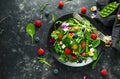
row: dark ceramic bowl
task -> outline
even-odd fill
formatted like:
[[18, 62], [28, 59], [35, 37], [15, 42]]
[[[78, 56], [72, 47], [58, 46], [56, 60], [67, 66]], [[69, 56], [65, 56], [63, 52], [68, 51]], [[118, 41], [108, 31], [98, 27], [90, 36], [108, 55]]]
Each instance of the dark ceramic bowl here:
[[[73, 16], [72, 12], [71, 14], [67, 14], [57, 19], [53, 24], [49, 30], [48, 37], [48, 48], [50, 51], [59, 62], [65, 65], [73, 67], [80, 67], [85, 66], [93, 62], [93, 60], [89, 57], [88, 56], [86, 63], [84, 60], [80, 63], [72, 62], [61, 62], [63, 61], [59, 60], [59, 57], [60, 55], [56, 53], [53, 47], [53, 46], [49, 41], [49, 40], [51, 37], [50, 36], [53, 30], [55, 30], [54, 27], [55, 22], [58, 21], [64, 21], [68, 19], [73, 17]], [[96, 22], [92, 19], [85, 15], [79, 14], [83, 17], [86, 17], [95, 27], [99, 30]], [[97, 48], [98, 52], [100, 51], [100, 46]]]

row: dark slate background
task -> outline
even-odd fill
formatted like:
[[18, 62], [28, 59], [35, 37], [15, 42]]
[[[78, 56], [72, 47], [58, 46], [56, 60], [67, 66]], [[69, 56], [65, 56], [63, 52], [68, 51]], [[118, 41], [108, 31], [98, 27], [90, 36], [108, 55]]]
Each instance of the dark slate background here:
[[[94, 0], [73, 0], [65, 2], [65, 5], [63, 9], [58, 9], [57, 4], [59, 0], [0, 0], [0, 79], [83, 79], [83, 77], [87, 74], [89, 79], [120, 79], [120, 53], [112, 50], [112, 48], [105, 48], [105, 51], [99, 61], [97, 65], [96, 69], [93, 70], [91, 67], [92, 64], [82, 67], [75, 68], [66, 66], [58, 62], [52, 55], [49, 51], [47, 47], [47, 38], [48, 32], [53, 22], [51, 20], [51, 14], [55, 14], [56, 19], [66, 14], [71, 13], [75, 11], [79, 11], [80, 7], [84, 7], [83, 6], [88, 8], [87, 14], [86, 15], [90, 16], [91, 14], [90, 7], [96, 5], [96, 1]], [[36, 31], [35, 37], [39, 37], [40, 39], [39, 43], [31, 44], [31, 38], [25, 31], [25, 27], [28, 23], [32, 23], [37, 19], [43, 20], [42, 21], [42, 26], [38, 29]], [[38, 55], [37, 54], [37, 49], [41, 47], [45, 50], [45, 54], [44, 56], [47, 60], [52, 66], [52, 67], [39, 63], [37, 59]], [[42, 12], [40, 12], [40, 8], [43, 3], [46, 3], [44, 2], [49, 2], [49, 4], [46, 9]], [[105, 77], [101, 76], [100, 71], [104, 68], [108, 70], [108, 75]], [[106, 34], [107, 34], [111, 35], [112, 31], [107, 27], [108, 28], [103, 30], [107, 32]], [[59, 71], [59, 72], [56, 76], [53, 72], [53, 71], [56, 67]], [[50, 15], [47, 19], [44, 14], [47, 10], [50, 14]], [[102, 24], [100, 28], [105, 28]]]

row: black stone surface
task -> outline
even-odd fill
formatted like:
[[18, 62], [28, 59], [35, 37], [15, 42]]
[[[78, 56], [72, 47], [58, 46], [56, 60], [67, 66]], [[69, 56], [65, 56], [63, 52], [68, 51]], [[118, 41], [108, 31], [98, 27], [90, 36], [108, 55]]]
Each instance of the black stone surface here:
[[[87, 14], [86, 15], [90, 16], [91, 14], [90, 7], [95, 5], [95, 0], [74, 0], [65, 2], [65, 5], [63, 9], [58, 9], [57, 4], [59, 0], [1, 0], [0, 3], [0, 79], [84, 79], [83, 77], [87, 74], [89, 79], [120, 79], [120, 52], [113, 51], [112, 48], [105, 48], [105, 51], [102, 55], [97, 65], [96, 69], [92, 70], [92, 64], [90, 64], [84, 67], [76, 68], [66, 66], [60, 63], [52, 56], [51, 52], [48, 51], [47, 44], [47, 38], [48, 32], [50, 27], [53, 22], [51, 20], [51, 14], [55, 15], [56, 19], [66, 14], [71, 13], [75, 11], [79, 11], [80, 7], [84, 7], [83, 6], [88, 8]], [[40, 39], [39, 43], [31, 44], [31, 37], [25, 32], [25, 28], [28, 23], [32, 23], [37, 19], [43, 20], [42, 21], [42, 25], [38, 30], [37, 28], [35, 36], [39, 37]], [[46, 65], [41, 64], [37, 59], [38, 55], [37, 56], [37, 51], [39, 47], [44, 48], [45, 52], [44, 56], [47, 60], [52, 66], [50, 67]], [[100, 70], [104, 68], [108, 70], [108, 75], [105, 77], [101, 76], [100, 71]], [[40, 12], [40, 8], [43, 3], [46, 3], [44, 2], [49, 2], [49, 4], [46, 9], [42, 12]], [[104, 30], [107, 34], [111, 35], [112, 31], [107, 26], [107, 29], [104, 27], [99, 23], [98, 23]], [[54, 69], [55, 69], [57, 68], [59, 72], [56, 76], [53, 72]], [[43, 14], [47, 11], [49, 11], [50, 15], [47, 17]]]

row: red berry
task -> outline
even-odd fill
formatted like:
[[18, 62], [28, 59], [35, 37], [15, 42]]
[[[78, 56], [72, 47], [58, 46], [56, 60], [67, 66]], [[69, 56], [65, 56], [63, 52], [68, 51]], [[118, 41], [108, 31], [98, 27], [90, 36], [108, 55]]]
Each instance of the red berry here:
[[41, 20], [36, 20], [35, 22], [35, 26], [38, 27], [40, 27], [42, 24]]
[[95, 40], [97, 39], [97, 34], [93, 33], [92, 32], [91, 37], [94, 41]]
[[85, 14], [87, 12], [87, 8], [86, 7], [82, 7], [80, 10], [82, 14]]
[[108, 73], [106, 69], [102, 69], [101, 72], [102, 75], [105, 76], [108, 74]]
[[84, 48], [86, 47], [86, 43], [85, 42], [81, 42], [81, 47]]
[[38, 51], [38, 55], [43, 55], [44, 54], [44, 50], [41, 48], [39, 48]]
[[71, 54], [71, 50], [69, 48], [65, 48], [64, 53], [67, 54]]
[[63, 8], [64, 4], [64, 2], [63, 1], [59, 1], [58, 3], [58, 7], [61, 8]]
[[87, 55], [85, 54], [87, 53], [83, 52], [79, 54], [83, 57]]
[[72, 60], [76, 60], [76, 56], [72, 56]]

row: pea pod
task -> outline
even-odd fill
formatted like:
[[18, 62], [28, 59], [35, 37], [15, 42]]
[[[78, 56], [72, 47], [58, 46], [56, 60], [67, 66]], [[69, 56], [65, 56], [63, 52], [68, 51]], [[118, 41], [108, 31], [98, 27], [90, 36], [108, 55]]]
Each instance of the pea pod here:
[[105, 18], [106, 17], [107, 17], [116, 10], [119, 4], [115, 1], [116, 2], [112, 2], [107, 5], [100, 11], [100, 15]]

